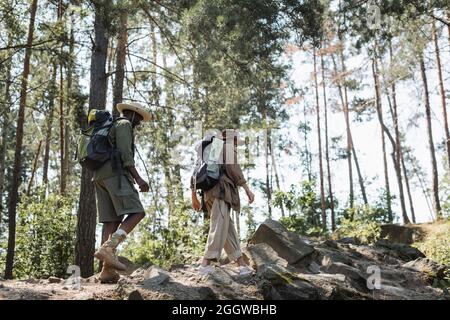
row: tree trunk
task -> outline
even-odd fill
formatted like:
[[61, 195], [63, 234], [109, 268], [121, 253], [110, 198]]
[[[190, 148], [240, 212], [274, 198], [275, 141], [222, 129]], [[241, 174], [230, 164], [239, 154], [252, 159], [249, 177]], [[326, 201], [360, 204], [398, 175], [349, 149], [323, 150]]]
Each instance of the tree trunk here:
[[38, 164], [42, 143], [44, 141], [40, 140], [38, 144], [37, 150], [35, 156], [32, 169], [31, 176], [29, 179], [26, 195], [29, 196], [31, 191], [31, 189], [34, 179]]
[[264, 123], [266, 126], [266, 142], [264, 147], [265, 149], [264, 156], [265, 162], [266, 184], [266, 193], [268, 209], [268, 218], [271, 219], [272, 217], [272, 208], [271, 201], [272, 195], [270, 182], [269, 163], [269, 145], [271, 144], [270, 129], [268, 128], [267, 121], [267, 115], [265, 107], [263, 109], [263, 119]]
[[[380, 125], [381, 131], [381, 137], [383, 157], [384, 174], [386, 195], [387, 196], [386, 203], [388, 214], [389, 223], [393, 221], [393, 217], [391, 201], [391, 197], [389, 179], [387, 157], [386, 153], [385, 130], [387, 129], [384, 123], [382, 106], [381, 99], [381, 90], [379, 78], [379, 73], [376, 52], [372, 62], [372, 70], [374, 82], [375, 92], [375, 101], [377, 114]], [[403, 202], [402, 212], [407, 213]], [[394, 166], [396, 163], [395, 158], [394, 160]]]
[[339, 38], [342, 45], [341, 46], [339, 51], [339, 55], [341, 64], [341, 69], [344, 77], [343, 82], [343, 86], [345, 107], [344, 110], [345, 114], [348, 133], [348, 139], [350, 140], [349, 144], [353, 153], [353, 157], [357, 171], [359, 184], [360, 184], [361, 193], [363, 198], [364, 204], [368, 205], [368, 201], [364, 184], [364, 182], [358, 160], [350, 127], [349, 112], [349, 106], [347, 88], [345, 76], [347, 72], [346, 67], [344, 53], [344, 43], [341, 35]]
[[[402, 212], [403, 223], [406, 224], [410, 223], [406, 210], [406, 205], [403, 186], [401, 168], [402, 151], [400, 130], [398, 120], [398, 109], [396, 93], [396, 84], [394, 80], [390, 80], [392, 81], [391, 88], [392, 104], [390, 101], [389, 96], [389, 91], [387, 94], [389, 103], [390, 103], [395, 135], [394, 152], [393, 159], [397, 180], [399, 191], [399, 195]], [[393, 60], [393, 55], [392, 46], [389, 42], [389, 49], [390, 63], [392, 66]], [[410, 197], [410, 206], [412, 214], [412, 217], [414, 217], [414, 208], [412, 204], [412, 200]], [[405, 171], [404, 174], [405, 182], [409, 181]], [[408, 189], [408, 196], [411, 196]], [[409, 190], [409, 185], [407, 182], [407, 187]], [[386, 88], [387, 92], [389, 90]]]
[[73, 12], [71, 12], [70, 17], [71, 22], [71, 26], [69, 44], [69, 60], [67, 63], [67, 88], [66, 107], [65, 122], [64, 135], [65, 139], [64, 146], [65, 144], [64, 153], [64, 163], [65, 173], [66, 177], [70, 177], [71, 171], [71, 158], [70, 154], [71, 146], [72, 145], [70, 139], [71, 135], [70, 133], [71, 125], [72, 121], [68, 121], [71, 117], [73, 98], [73, 78], [74, 62], [75, 58], [74, 55], [75, 43], [73, 27], [74, 29], [74, 23]]
[[44, 154], [43, 169], [43, 183], [48, 185], [48, 172], [50, 156], [51, 139], [52, 135], [52, 129], [54, 114], [54, 104], [56, 89], [56, 79], [57, 67], [55, 63], [53, 66], [53, 72], [50, 85], [49, 92], [48, 103], [49, 103], [47, 120], [46, 123], [46, 133]]
[[430, 106], [428, 84], [424, 60], [422, 54], [419, 59], [422, 79], [424, 88], [424, 98], [426, 117], [428, 136], [429, 147], [431, 160], [432, 170], [432, 180], [433, 200], [433, 204], [436, 218], [441, 220], [442, 214], [441, 207], [439, 197], [439, 188], [438, 184], [439, 182], [438, 175], [438, 171], [433, 137], [432, 132], [431, 108]]
[[126, 56], [126, 52], [128, 37], [127, 28], [128, 14], [125, 10], [120, 13], [120, 20], [119, 33], [117, 39], [116, 64], [116, 68], [113, 89], [113, 116], [118, 118], [119, 113], [116, 107], [118, 103], [121, 103], [123, 99], [123, 91], [125, 72]]
[[27, 98], [28, 80], [30, 68], [31, 48], [33, 43], [33, 39], [37, 6], [37, 0], [32, 0], [30, 8], [30, 20], [28, 30], [27, 44], [25, 53], [21, 85], [20, 97], [18, 114], [16, 132], [16, 144], [15, 148], [13, 172], [11, 187], [8, 204], [8, 227], [9, 231], [8, 236], [8, 246], [6, 258], [5, 275], [5, 279], [13, 279], [13, 274], [15, 245], [16, 223], [16, 211], [19, 198], [19, 189], [21, 181], [22, 167], [22, 152], [26, 104]]
[[[276, 162], [274, 153], [272, 149], [272, 144], [269, 144], [269, 150], [271, 157], [273, 171], [275, 176], [275, 180], [277, 188], [277, 189], [281, 191], [280, 181], [279, 178]], [[282, 217], [286, 217], [285, 216], [284, 206], [282, 202], [280, 207], [282, 216]]]
[[[60, 52], [59, 78], [59, 118], [60, 150], [59, 148], [60, 156], [60, 194], [64, 195], [65, 193], [67, 178], [66, 173], [64, 156], [65, 154], [65, 138], [64, 133], [65, 123], [64, 100], [64, 72], [63, 74], [64, 67], [64, 63], [63, 59], [64, 53], [64, 43], [61, 43]], [[58, 7], [58, 21], [64, 28], [63, 21], [63, 17], [64, 11], [63, 7], [62, 0], [59, 0]]]
[[322, 154], [322, 146], [321, 131], [320, 114], [319, 95], [319, 91], [317, 77], [317, 54], [315, 46], [313, 48], [314, 70], [314, 83], [315, 87], [316, 109], [317, 131], [318, 141], [319, 155], [318, 153], [319, 159], [319, 168], [320, 188], [321, 210], [323, 229], [325, 232], [327, 228], [326, 206], [325, 202], [324, 181], [323, 165]]
[[334, 67], [335, 75], [335, 79], [338, 89], [342, 107], [343, 109], [344, 117], [346, 126], [347, 144], [347, 161], [348, 165], [349, 185], [349, 207], [352, 208], [354, 207], [354, 196], [353, 181], [352, 158], [352, 151], [350, 123], [349, 119], [348, 108], [346, 101], [344, 99], [343, 91], [341, 81], [341, 77], [338, 70], [336, 61], [333, 54], [332, 59]]
[[435, 24], [433, 24], [433, 37], [434, 41], [436, 58], [439, 83], [439, 87], [442, 107], [442, 111], [444, 123], [444, 127], [446, 142], [445, 144], [446, 146], [447, 155], [448, 169], [450, 173], [450, 134], [447, 115], [446, 104], [446, 97], [443, 78], [441, 61], [440, 54], [440, 50], [438, 40], [438, 36]]
[[[77, 225], [77, 232], [75, 252], [75, 264], [81, 268], [81, 277], [90, 277], [94, 272], [94, 261], [96, 218], [96, 212], [94, 192], [94, 188], [91, 181], [92, 173], [83, 168], [82, 173], [79, 201], [79, 207]], [[104, 9], [105, 1], [99, 4], [95, 4], [95, 19], [94, 23], [95, 43], [92, 49], [91, 63], [90, 82], [89, 109], [105, 109], [106, 101], [107, 79], [105, 70], [108, 48], [108, 46], [106, 18], [102, 15], [106, 14]]]
[[65, 152], [64, 151], [65, 147], [64, 126], [65, 119], [64, 118], [64, 86], [63, 67], [61, 64], [59, 69], [60, 75], [59, 99], [59, 118], [60, 150], [59, 148], [60, 156], [60, 194], [63, 195], [65, 194], [66, 182], [66, 172], [64, 164], [65, 164], [64, 157]]
[[[8, 138], [12, 136], [10, 134], [11, 128], [10, 120], [11, 98], [10, 89], [11, 81], [11, 77], [12, 59], [8, 59], [5, 67], [6, 71], [6, 75], [4, 97], [4, 103], [5, 107], [3, 111], [2, 132], [2, 143], [0, 149], [0, 223], [2, 222], [3, 204], [3, 199], [5, 187], [4, 185], [5, 181], [5, 176], [6, 162], [7, 156]], [[12, 46], [12, 36], [10, 32], [8, 32], [8, 46]]]
[[321, 62], [322, 82], [322, 86], [324, 105], [324, 114], [325, 136], [325, 155], [327, 170], [328, 192], [329, 199], [330, 203], [331, 217], [331, 225], [332, 231], [335, 231], [336, 227], [334, 207], [334, 198], [331, 180], [331, 174], [329, 154], [328, 130], [328, 121], [327, 100], [325, 80], [325, 66], [323, 54], [320, 54]]
[[[414, 223], [416, 223], [415, 212], [412, 198], [409, 181], [408, 174], [405, 163], [403, 155], [403, 150], [400, 150], [400, 155], [403, 172], [405, 178], [405, 182], [408, 196], [411, 212], [411, 216], [413, 224]], [[408, 223], [404, 217], [404, 222], [405, 224]]]

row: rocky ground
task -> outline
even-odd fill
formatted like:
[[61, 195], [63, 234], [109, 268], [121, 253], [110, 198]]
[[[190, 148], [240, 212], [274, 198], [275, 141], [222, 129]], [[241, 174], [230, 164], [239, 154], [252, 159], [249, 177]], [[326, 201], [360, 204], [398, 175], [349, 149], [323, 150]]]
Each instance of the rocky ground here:
[[450, 295], [442, 282], [450, 268], [436, 263], [426, 258], [422, 252], [406, 244], [392, 242], [388, 240], [381, 240], [372, 246], [361, 245], [351, 238], [321, 241], [301, 237], [288, 231], [276, 221], [268, 220], [262, 224], [249, 242], [243, 249], [245, 258], [256, 271], [253, 276], [239, 277], [236, 266], [223, 259], [215, 266], [216, 272], [207, 276], [201, 276], [195, 269], [195, 265], [187, 265], [167, 271], [155, 266], [146, 269], [140, 268], [130, 263], [117, 284], [100, 284], [94, 276], [87, 279], [81, 279], [78, 286], [70, 281], [58, 278], [18, 280], [0, 280], [0, 299], [88, 299], [92, 300], [119, 299], [192, 299], [196, 300], [215, 299], [450, 299]]

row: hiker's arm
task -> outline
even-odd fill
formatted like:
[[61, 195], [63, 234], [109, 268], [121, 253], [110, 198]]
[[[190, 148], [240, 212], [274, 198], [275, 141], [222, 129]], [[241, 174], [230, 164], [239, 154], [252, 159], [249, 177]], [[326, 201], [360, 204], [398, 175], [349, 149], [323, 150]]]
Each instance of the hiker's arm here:
[[234, 163], [228, 164], [226, 164], [226, 167], [227, 173], [231, 179], [232, 179], [236, 186], [240, 186], [243, 187], [248, 197], [250, 204], [254, 201], [255, 196], [248, 186], [240, 165], [237, 161], [237, 153], [235, 150], [234, 159]]
[[190, 184], [191, 192], [191, 196], [192, 206], [195, 211], [200, 211], [201, 207], [201, 204], [197, 197], [197, 194], [195, 189], [193, 177], [191, 177]]
[[117, 124], [116, 131], [116, 146], [120, 151], [122, 163], [123, 167], [130, 172], [136, 182], [139, 186], [141, 192], [149, 192], [149, 186], [147, 182], [141, 178], [135, 167], [134, 157], [132, 147], [133, 140], [132, 137], [132, 127], [130, 121], [122, 121]]
[[134, 165], [132, 166], [125, 167], [131, 174], [135, 180], [139, 187], [141, 192], [148, 192], [149, 190], [149, 186], [147, 182], [141, 178], [135, 166]]
[[254, 200], [255, 198], [255, 196], [248, 186], [246, 182], [245, 184], [241, 186], [243, 187], [248, 197], [250, 205]]

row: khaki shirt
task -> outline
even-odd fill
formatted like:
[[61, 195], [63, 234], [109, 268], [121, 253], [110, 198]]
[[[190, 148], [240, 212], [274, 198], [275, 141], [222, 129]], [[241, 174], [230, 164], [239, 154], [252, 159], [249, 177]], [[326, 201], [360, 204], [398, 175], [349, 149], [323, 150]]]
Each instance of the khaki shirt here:
[[[133, 182], [134, 180], [130, 172], [124, 168], [135, 165], [134, 158], [134, 153], [133, 146], [134, 142], [133, 131], [132, 126], [130, 121], [126, 119], [120, 119], [115, 121], [109, 132], [108, 138], [111, 143], [118, 148], [121, 154], [122, 167], [123, 169], [121, 173], [127, 175]], [[120, 173], [113, 171], [112, 165], [109, 159], [102, 167], [94, 172], [93, 177], [93, 181], [101, 180], [116, 176]]]

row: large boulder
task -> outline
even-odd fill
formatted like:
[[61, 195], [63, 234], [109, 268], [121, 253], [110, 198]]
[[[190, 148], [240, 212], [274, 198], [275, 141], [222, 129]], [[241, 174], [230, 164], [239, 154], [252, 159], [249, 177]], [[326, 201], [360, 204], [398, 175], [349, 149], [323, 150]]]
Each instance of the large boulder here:
[[375, 247], [379, 247], [384, 248], [389, 250], [391, 254], [400, 259], [404, 261], [409, 261], [414, 260], [420, 258], [424, 258], [426, 257], [421, 251], [416, 248], [404, 244], [398, 243], [393, 243], [385, 239], [381, 239], [375, 243]]
[[380, 238], [389, 240], [394, 243], [400, 243], [408, 245], [413, 243], [417, 240], [420, 235], [419, 229], [411, 226], [404, 226], [393, 224], [386, 224], [381, 226], [381, 233]]
[[440, 280], [445, 278], [445, 274], [448, 268], [433, 261], [427, 258], [420, 258], [403, 264], [403, 268], [423, 273], [424, 277], [432, 283], [435, 280]]
[[272, 285], [268, 285], [263, 288], [263, 294], [265, 300], [316, 300], [321, 299], [319, 291], [315, 286], [308, 282], [303, 280], [298, 279], [286, 285], [278, 284]]
[[246, 249], [248, 253], [252, 267], [256, 270], [256, 274], [260, 277], [269, 281], [272, 283], [287, 283], [291, 282], [292, 277], [292, 273], [288, 268], [288, 262], [284, 259], [278, 256], [278, 255], [268, 244], [260, 243], [255, 245], [249, 244]]
[[300, 262], [300, 261], [314, 252], [314, 247], [302, 240], [297, 234], [290, 232], [280, 223], [274, 220], [269, 219], [260, 225], [252, 237], [249, 241], [250, 244], [266, 243], [282, 258], [286, 260], [289, 264], [294, 265]]
[[162, 285], [170, 281], [170, 274], [166, 271], [156, 266], [152, 266], [147, 269], [138, 269], [129, 276], [136, 281], [140, 281], [140, 284], [145, 288], [150, 288]]

